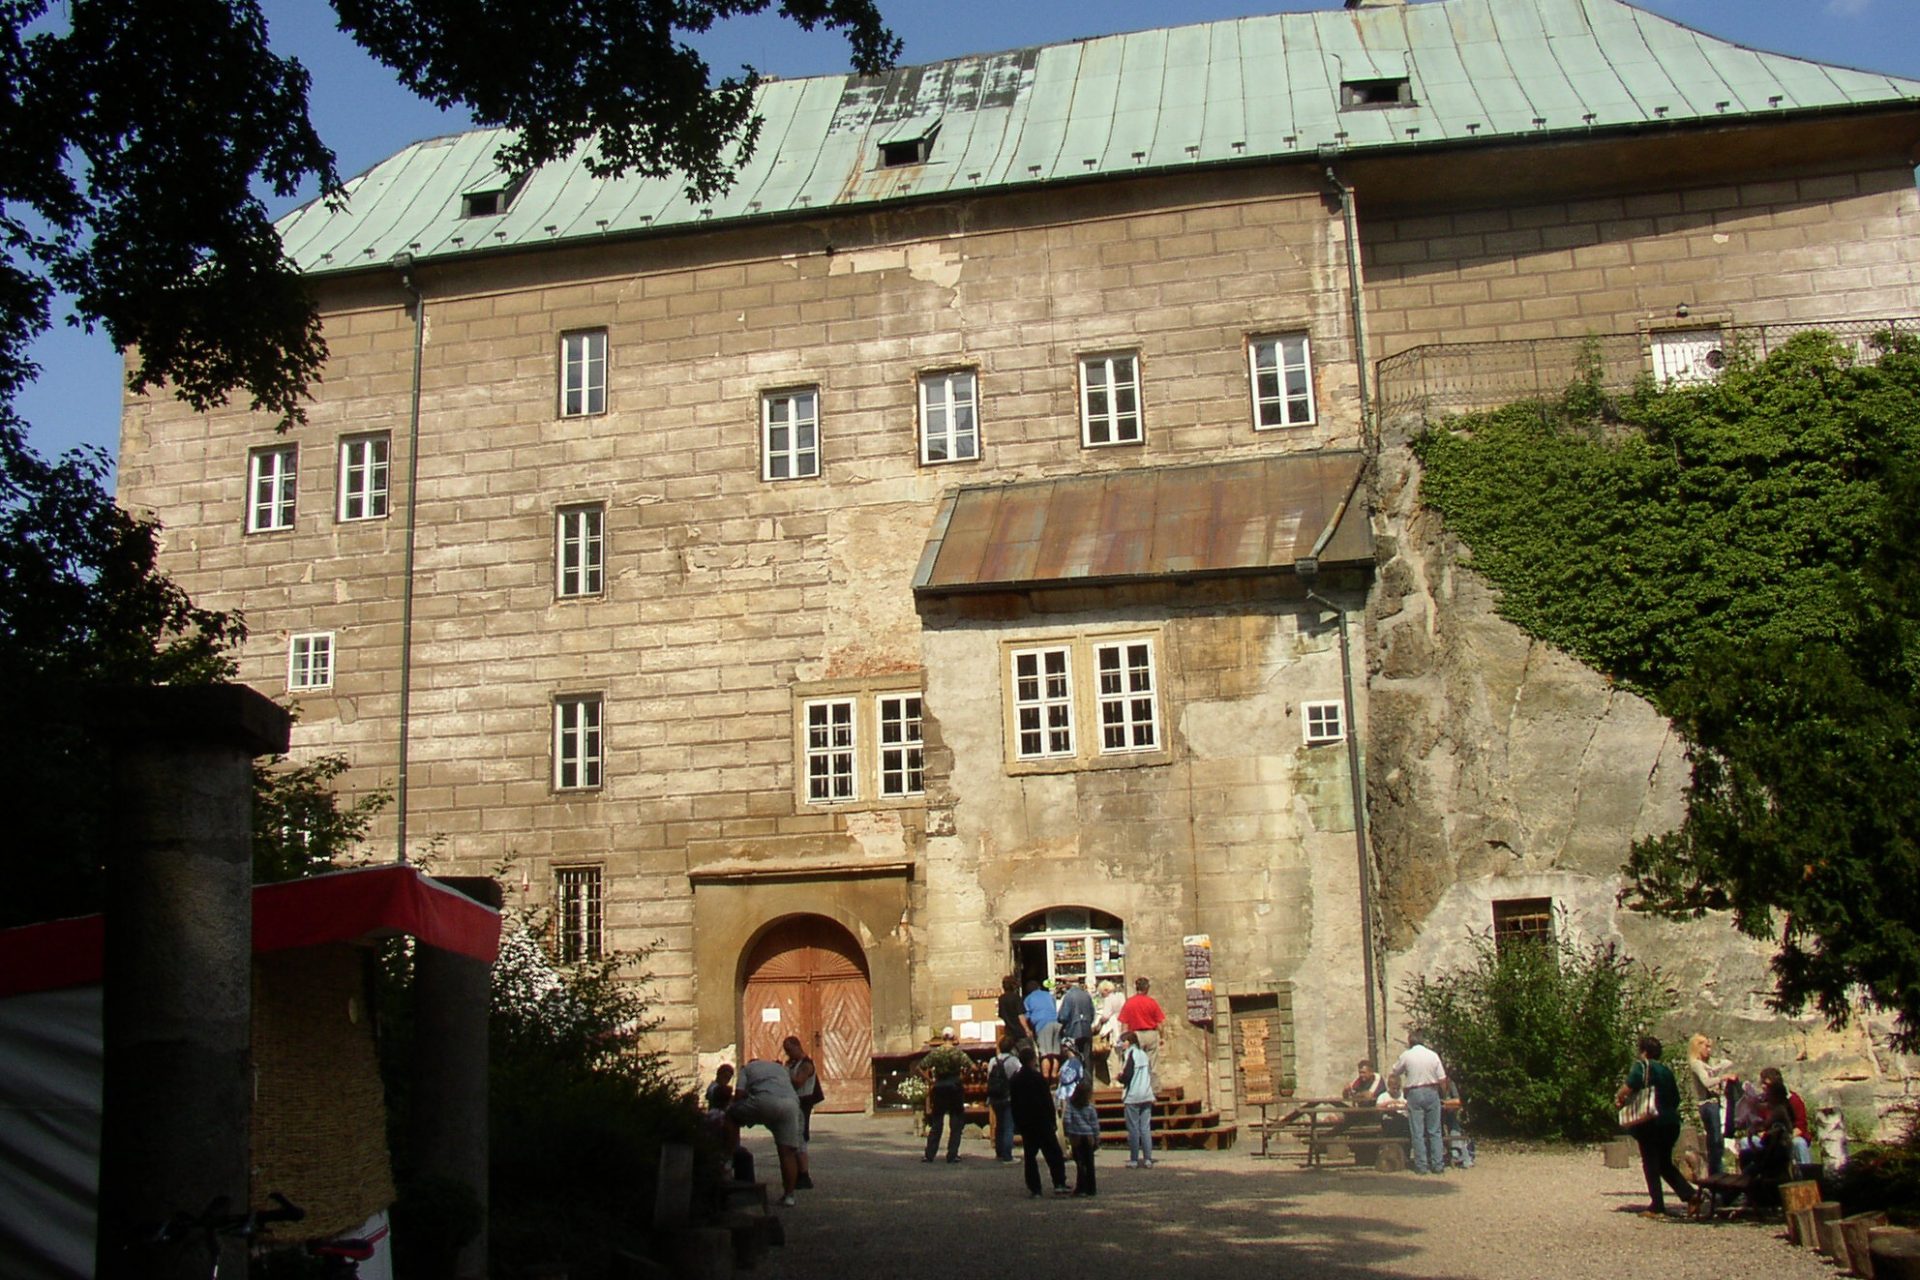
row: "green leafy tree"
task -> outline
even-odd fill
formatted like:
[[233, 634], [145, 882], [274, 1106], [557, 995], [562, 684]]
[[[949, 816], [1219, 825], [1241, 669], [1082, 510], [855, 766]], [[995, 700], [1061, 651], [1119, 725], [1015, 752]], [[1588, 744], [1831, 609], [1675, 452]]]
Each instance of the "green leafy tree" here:
[[372, 819], [389, 801], [390, 793], [382, 789], [360, 795], [343, 807], [334, 781], [351, 766], [347, 756], [332, 752], [300, 763], [290, 762], [281, 755], [254, 764], [253, 879], [256, 884], [296, 879], [343, 867], [364, 842]]
[[1790, 1011], [1812, 1003], [1834, 1024], [1844, 1023], [1859, 997], [1894, 1012], [1906, 1043], [1920, 1041], [1920, 563], [1920, 339], [1884, 334], [1867, 361], [1825, 335], [1803, 334], [1763, 361], [1737, 358], [1715, 384], [1662, 391], [1646, 385], [1616, 404], [1587, 383], [1559, 403], [1517, 405], [1449, 422], [1416, 444], [1426, 470], [1421, 493], [1471, 550], [1473, 564], [1499, 587], [1503, 615], [1649, 698], [1686, 737], [1693, 768], [1681, 829], [1635, 844], [1627, 865], [1633, 905], [1677, 918], [1725, 909], [1748, 935], [1777, 944], [1775, 1004]]
[[1630, 960], [1608, 943], [1580, 947], [1563, 938], [1532, 939], [1499, 947], [1486, 935], [1473, 936], [1473, 962], [1435, 977], [1422, 976], [1408, 985], [1402, 999], [1409, 1025], [1422, 1028], [1461, 1092], [1469, 1116], [1479, 1131], [1580, 1141], [1604, 1136], [1616, 1128], [1612, 1096], [1632, 1061], [1634, 1041], [1673, 1006], [1674, 996], [1658, 972]]

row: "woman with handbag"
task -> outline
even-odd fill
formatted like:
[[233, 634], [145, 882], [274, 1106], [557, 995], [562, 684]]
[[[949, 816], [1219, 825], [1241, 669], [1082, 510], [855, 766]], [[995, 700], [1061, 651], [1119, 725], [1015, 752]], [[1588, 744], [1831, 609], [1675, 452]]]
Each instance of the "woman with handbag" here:
[[1690, 1206], [1698, 1200], [1701, 1192], [1689, 1184], [1674, 1164], [1672, 1152], [1681, 1132], [1681, 1106], [1678, 1081], [1660, 1059], [1663, 1047], [1657, 1037], [1645, 1036], [1638, 1041], [1638, 1056], [1615, 1100], [1621, 1111], [1621, 1121], [1637, 1142], [1651, 1203], [1642, 1216], [1666, 1217], [1662, 1181]]

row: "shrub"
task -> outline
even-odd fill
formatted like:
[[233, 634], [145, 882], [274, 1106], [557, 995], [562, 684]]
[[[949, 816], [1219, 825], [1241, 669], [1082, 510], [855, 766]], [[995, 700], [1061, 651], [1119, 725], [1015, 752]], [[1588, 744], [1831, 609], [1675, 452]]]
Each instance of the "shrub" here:
[[1409, 983], [1402, 1001], [1410, 1026], [1426, 1029], [1426, 1043], [1441, 1055], [1449, 1076], [1459, 1087], [1468, 1119], [1483, 1132], [1585, 1141], [1615, 1130], [1613, 1095], [1632, 1062], [1635, 1040], [1677, 1001], [1657, 972], [1619, 953], [1612, 944], [1578, 946], [1560, 936], [1497, 947], [1488, 935], [1473, 936], [1474, 961], [1454, 971]]
[[1827, 1196], [1845, 1205], [1848, 1213], [1886, 1210], [1893, 1221], [1908, 1225], [1920, 1224], [1920, 1110], [1909, 1113], [1906, 1132], [1891, 1143], [1868, 1143], [1855, 1150], [1844, 1167], [1825, 1180]]

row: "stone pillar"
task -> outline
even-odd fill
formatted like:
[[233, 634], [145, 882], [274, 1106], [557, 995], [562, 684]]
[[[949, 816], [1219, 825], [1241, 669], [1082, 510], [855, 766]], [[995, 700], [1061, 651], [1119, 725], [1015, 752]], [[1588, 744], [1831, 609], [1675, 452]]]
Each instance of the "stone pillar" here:
[[[416, 949], [413, 994], [415, 1027], [407, 1161], [411, 1179], [426, 1178], [456, 1182], [471, 1188], [483, 1209], [488, 1203], [488, 1023], [490, 1007], [490, 966], [479, 960], [423, 944]], [[486, 1275], [487, 1244], [484, 1215], [478, 1236], [460, 1249], [452, 1274], [462, 1280]], [[484, 877], [441, 878], [445, 884], [498, 911], [503, 903], [499, 883]]]
[[[104, 1057], [97, 1252], [100, 1277], [205, 1277], [211, 1264], [201, 1240], [131, 1253], [126, 1247], [136, 1228], [163, 1222], [178, 1211], [196, 1215], [223, 1196], [234, 1214], [249, 1208], [252, 759], [287, 748], [290, 720], [285, 711], [245, 685], [133, 688], [101, 696], [95, 710], [114, 742], [112, 783], [102, 802], [111, 807], [116, 827], [105, 884], [103, 1002]], [[244, 1274], [245, 1247], [237, 1240], [222, 1245], [222, 1273]]]

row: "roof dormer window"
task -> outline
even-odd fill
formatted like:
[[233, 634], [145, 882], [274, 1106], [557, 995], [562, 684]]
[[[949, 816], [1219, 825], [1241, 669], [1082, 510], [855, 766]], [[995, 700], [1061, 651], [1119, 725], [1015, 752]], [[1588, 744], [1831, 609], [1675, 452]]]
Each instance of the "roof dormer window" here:
[[496, 173], [493, 181], [464, 193], [461, 198], [461, 217], [467, 219], [496, 216], [506, 212], [523, 184], [526, 175], [503, 179]]
[[1406, 77], [1389, 77], [1385, 78], [1348, 80], [1341, 83], [1341, 110], [1412, 105], [1413, 101], [1410, 79]]
[[881, 133], [877, 140], [881, 168], [886, 169], [906, 167], [925, 163], [928, 159], [940, 126], [940, 117], [924, 115], [900, 120]]

